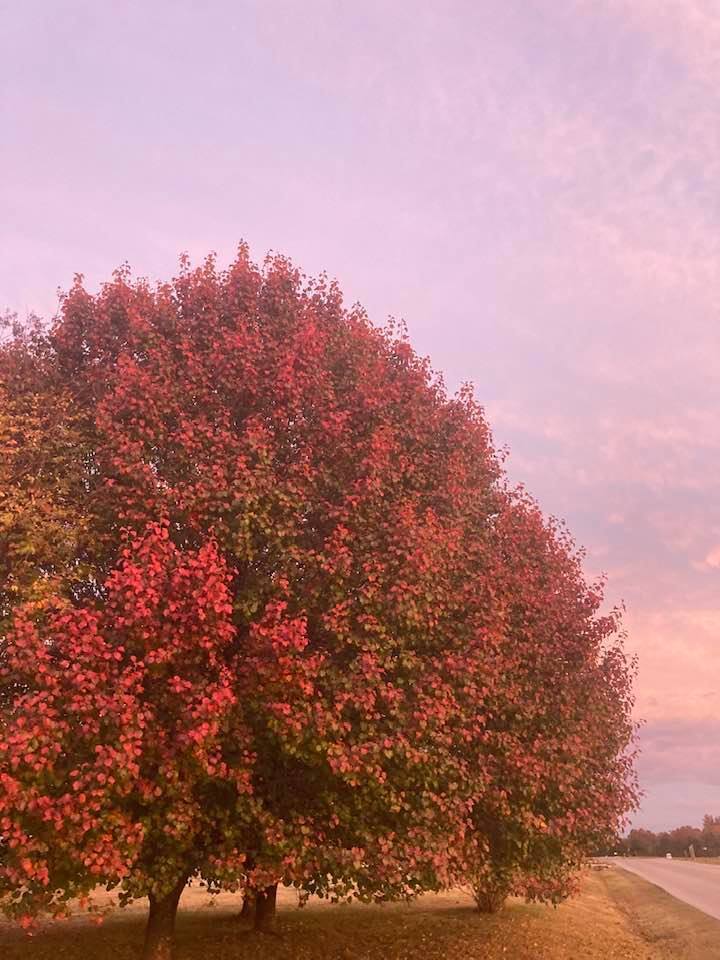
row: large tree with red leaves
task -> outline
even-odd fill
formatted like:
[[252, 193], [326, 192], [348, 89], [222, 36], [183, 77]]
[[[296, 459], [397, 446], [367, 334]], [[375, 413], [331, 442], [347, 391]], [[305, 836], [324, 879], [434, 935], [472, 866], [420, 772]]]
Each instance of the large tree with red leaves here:
[[19, 331], [0, 351], [2, 479], [5, 502], [0, 513], [0, 617], [0, 882], [9, 912], [23, 917], [90, 892], [97, 884], [118, 885], [123, 899], [150, 895], [146, 956], [169, 957], [176, 904], [188, 879], [201, 876], [211, 888], [241, 888], [257, 897], [259, 926], [267, 921], [278, 880], [324, 895], [387, 899], [472, 880], [481, 897], [513, 891], [551, 900], [565, 892], [567, 872], [604, 833], [613, 831], [632, 802], [630, 674], [617, 639], [616, 618], [599, 616], [600, 593], [586, 584], [571, 542], [522, 494], [508, 489], [484, 419], [468, 390], [450, 399], [441, 382], [395, 331], [375, 329], [359, 308], [345, 309], [335, 285], [304, 280], [282, 257], [255, 268], [242, 247], [234, 265], [220, 273], [212, 260], [155, 289], [121, 272], [93, 298], [78, 279], [49, 330]]

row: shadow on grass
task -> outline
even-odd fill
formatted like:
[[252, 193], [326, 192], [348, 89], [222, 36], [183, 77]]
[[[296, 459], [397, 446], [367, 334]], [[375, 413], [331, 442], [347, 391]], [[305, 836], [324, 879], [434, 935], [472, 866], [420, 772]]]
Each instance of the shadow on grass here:
[[[210, 910], [180, 912], [177, 925], [177, 960], [411, 960], [446, 960], [451, 957], [470, 956], [463, 944], [497, 944], [499, 931], [507, 926], [512, 910], [494, 917], [481, 917], [472, 905], [459, 902], [435, 907], [394, 905], [367, 907], [354, 905], [286, 910], [279, 913], [276, 933], [257, 934], [233, 913]], [[16, 929], [0, 931], [0, 955], [3, 960], [136, 960], [140, 953], [144, 934], [144, 917], [138, 912], [110, 915], [100, 927], [82, 919], [46, 925], [31, 937]], [[482, 956], [494, 957], [495, 951]]]
[[[711, 960], [717, 953], [669, 952], [634, 930], [642, 912], [633, 899], [644, 892], [635, 888], [609, 893], [607, 886], [599, 877], [587, 875], [581, 895], [557, 909], [513, 901], [497, 915], [480, 915], [465, 892], [425, 896], [415, 903], [378, 906], [310, 904], [302, 910], [287, 904], [278, 910], [277, 937], [254, 933], [237, 915], [238, 905], [180, 908], [177, 929], [177, 960], [580, 960]], [[47, 925], [29, 940], [20, 930], [0, 927], [0, 960], [137, 960], [144, 936], [144, 914], [138, 909], [112, 914], [100, 928], [81, 918], [62, 924]], [[626, 913], [632, 914], [633, 924], [627, 922]], [[624, 910], [613, 902], [618, 898]]]

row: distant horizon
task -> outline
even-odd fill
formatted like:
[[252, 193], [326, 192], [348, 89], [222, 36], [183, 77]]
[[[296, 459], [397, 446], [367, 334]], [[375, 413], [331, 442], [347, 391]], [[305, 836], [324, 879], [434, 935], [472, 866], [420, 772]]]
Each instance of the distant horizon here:
[[506, 0], [369, 4], [341, 9], [327, 0], [230, 3], [124, 5], [122, 13], [76, 0], [57, 8], [33, 0], [5, 9], [2, 49], [5, 66], [0, 308], [49, 317], [77, 271], [92, 290], [125, 261], [149, 279], [172, 277], [183, 249], [196, 261], [214, 249], [223, 265], [245, 237], [256, 261], [275, 248], [312, 276], [324, 270], [380, 324], [390, 315], [406, 319], [413, 346], [444, 374], [450, 391], [472, 380], [498, 446], [509, 446], [509, 477], [526, 485], [546, 513], [561, 517], [586, 553], [587, 576], [607, 575], [606, 600], [626, 603], [627, 651], [640, 656], [636, 716], [644, 718], [638, 771], [646, 796], [632, 823], [655, 831], [700, 823], [704, 814], [720, 814], [720, 504], [715, 479], [720, 463], [720, 327], [717, 322], [720, 270], [718, 184], [720, 119], [720, 20], [707, 0], [604, 0], [591, 6], [578, 0]]

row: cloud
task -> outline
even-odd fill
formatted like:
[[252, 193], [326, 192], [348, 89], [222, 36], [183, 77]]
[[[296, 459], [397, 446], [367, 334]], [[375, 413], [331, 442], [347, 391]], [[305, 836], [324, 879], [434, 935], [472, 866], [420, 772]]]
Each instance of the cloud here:
[[628, 611], [627, 622], [630, 646], [638, 653], [640, 661], [640, 683], [638, 689], [637, 714], [652, 723], [671, 722], [683, 730], [683, 723], [714, 723], [718, 717], [717, 705], [720, 697], [720, 607], [692, 609], [673, 608], [668, 610]]
[[633, 815], [632, 826], [648, 828], [657, 832], [672, 829], [680, 825], [701, 826], [704, 814], [718, 815], [718, 787], [714, 784], [708, 784], [691, 778], [686, 772], [678, 779], [654, 780], [645, 796], [641, 800], [640, 809]]
[[[644, 728], [643, 737], [644, 749], [639, 762], [639, 768], [642, 779], [648, 788], [657, 783], [689, 779], [709, 785], [720, 787], [720, 722], [717, 718], [694, 722], [678, 717], [650, 723]], [[715, 805], [720, 809], [720, 791]]]
[[659, 42], [682, 58], [687, 70], [700, 83], [710, 83], [720, 72], [718, 53], [720, 46], [720, 11], [715, 0], [609, 0], [609, 6], [621, 16], [636, 24], [643, 30], [648, 32]]
[[714, 569], [720, 569], [720, 544], [713, 547], [707, 554], [704, 559], [704, 565]]

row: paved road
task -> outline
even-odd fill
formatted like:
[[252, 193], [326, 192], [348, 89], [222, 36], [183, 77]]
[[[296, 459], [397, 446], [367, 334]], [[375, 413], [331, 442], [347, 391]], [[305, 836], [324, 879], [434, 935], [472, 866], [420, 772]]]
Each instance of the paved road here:
[[660, 858], [627, 858], [614, 857], [607, 860], [638, 875], [663, 889], [675, 897], [697, 908], [713, 917], [720, 919], [720, 865], [702, 864], [698, 862]]

